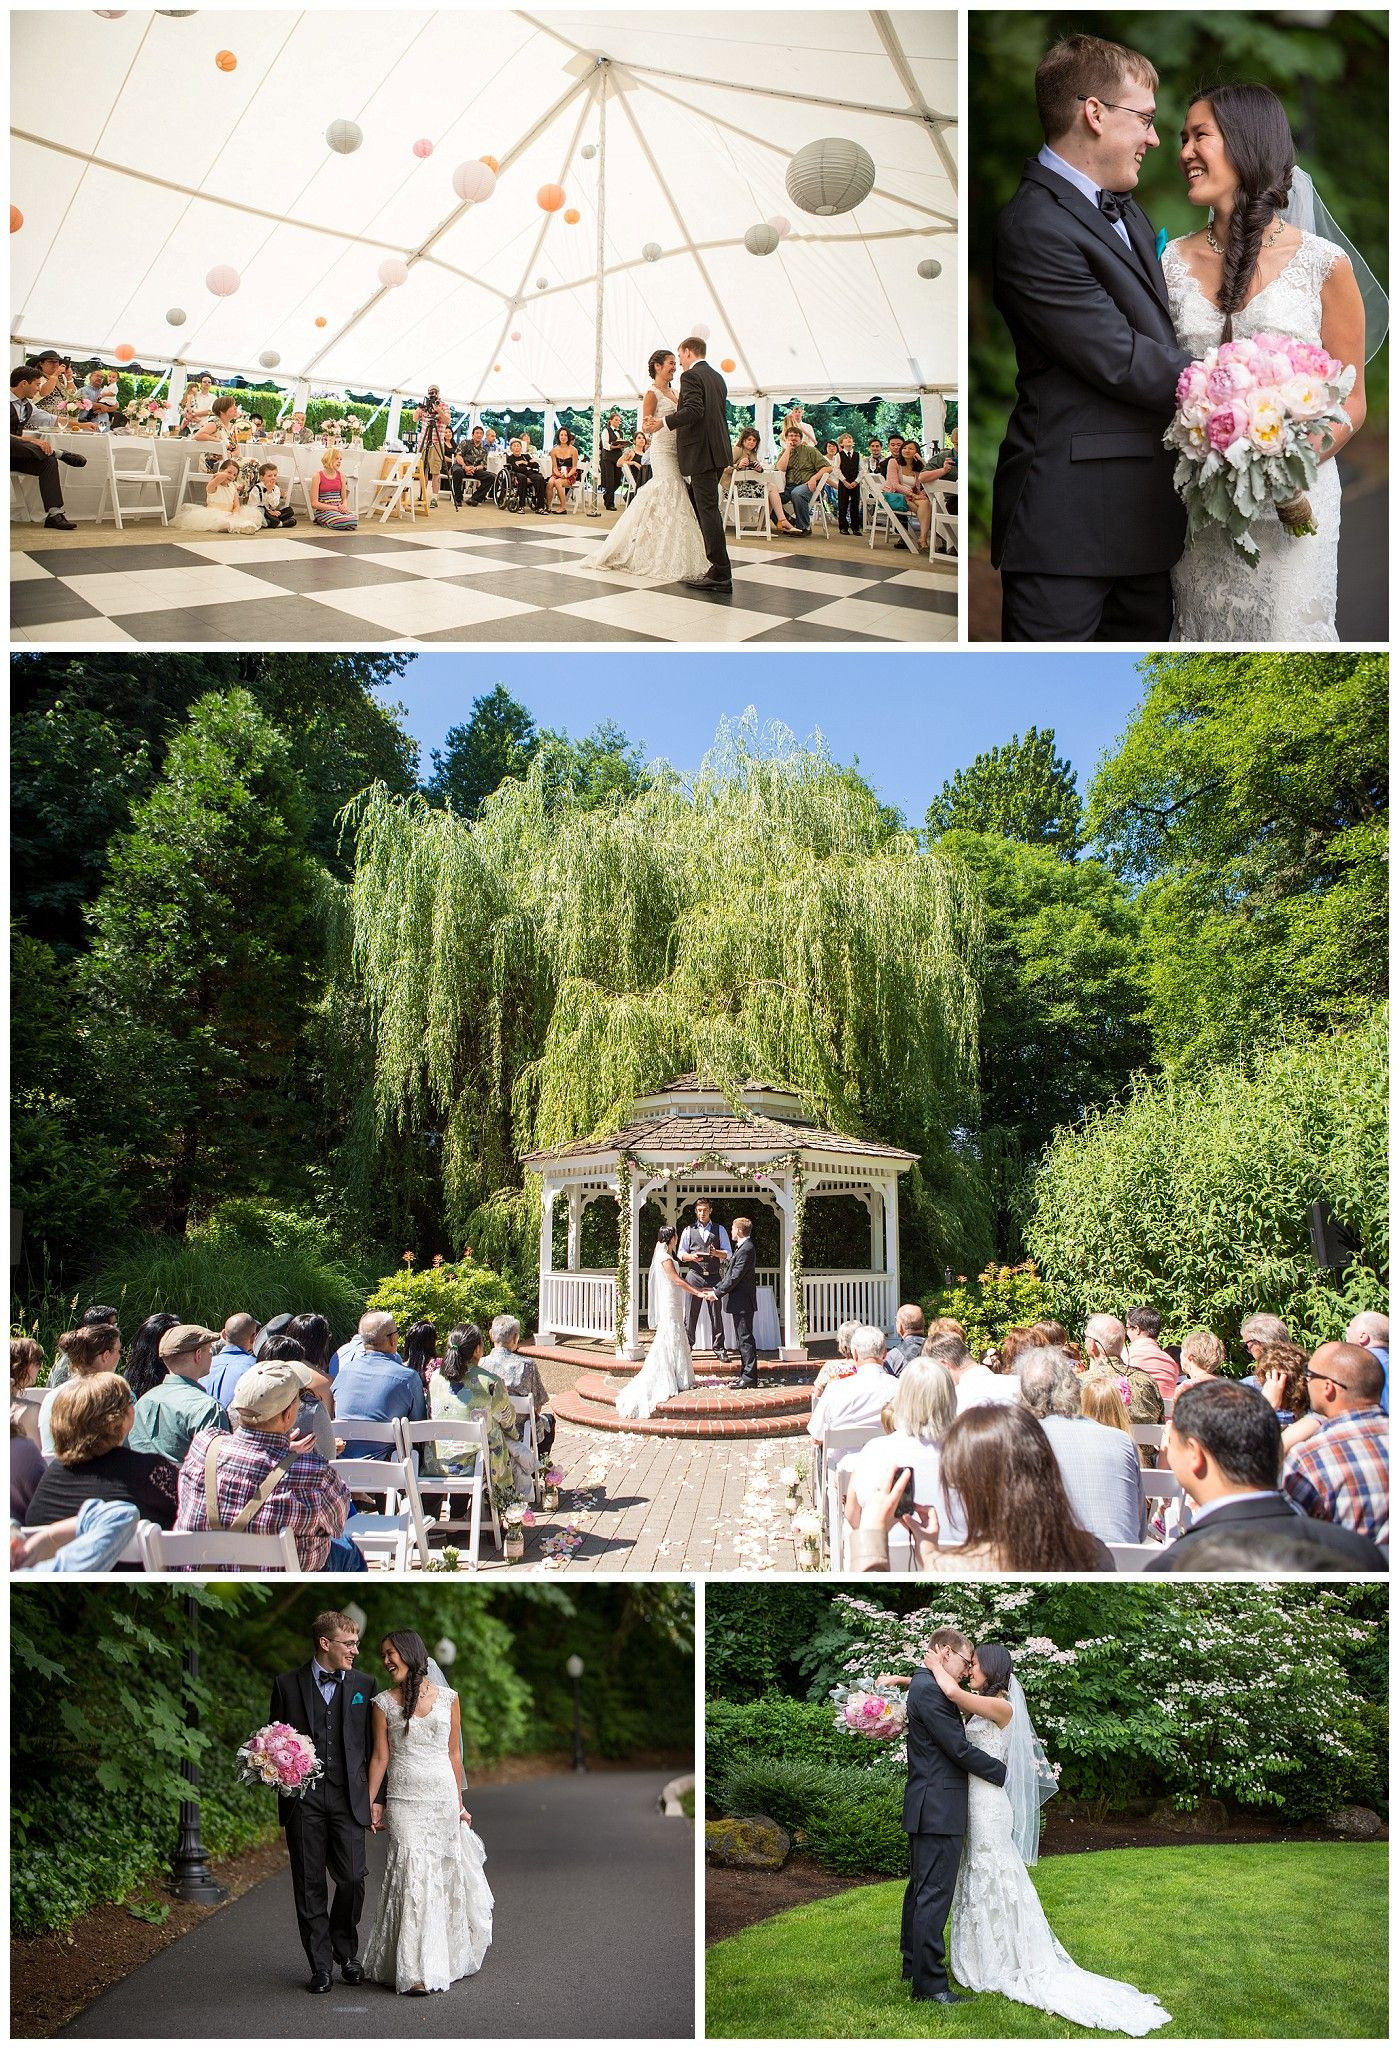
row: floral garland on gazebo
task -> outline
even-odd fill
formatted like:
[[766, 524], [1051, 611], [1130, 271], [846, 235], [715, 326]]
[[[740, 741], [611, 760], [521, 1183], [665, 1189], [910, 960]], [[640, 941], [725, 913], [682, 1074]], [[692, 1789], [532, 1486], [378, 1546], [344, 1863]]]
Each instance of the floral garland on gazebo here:
[[618, 1248], [616, 1275], [616, 1336], [619, 1353], [625, 1346], [630, 1293], [628, 1220], [633, 1172], [644, 1171], [648, 1180], [671, 1184], [704, 1169], [720, 1170], [739, 1182], [755, 1186], [778, 1179], [784, 1173], [790, 1176], [793, 1194], [791, 1226], [790, 1263], [794, 1293], [798, 1342], [806, 1343], [806, 1317], [802, 1286], [802, 1241], [805, 1213], [805, 1182], [797, 1150], [760, 1165], [735, 1163], [712, 1149], [687, 1162], [664, 1167], [649, 1164], [643, 1169], [634, 1152], [619, 1153], [617, 1176], [617, 1198], [619, 1217]]

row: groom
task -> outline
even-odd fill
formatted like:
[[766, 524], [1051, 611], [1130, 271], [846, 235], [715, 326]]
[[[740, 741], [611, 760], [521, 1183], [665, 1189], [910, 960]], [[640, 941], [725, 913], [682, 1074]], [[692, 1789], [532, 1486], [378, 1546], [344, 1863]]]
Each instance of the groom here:
[[904, 1897], [901, 1934], [904, 1979], [912, 1979], [912, 1999], [944, 2004], [963, 2003], [968, 1995], [954, 1994], [948, 1984], [944, 1932], [951, 1906], [967, 1820], [969, 1772], [1000, 1787], [1005, 1781], [1005, 1765], [966, 1740], [961, 1715], [932, 1677], [932, 1666], [940, 1666], [964, 1687], [973, 1662], [973, 1646], [954, 1628], [941, 1628], [933, 1634], [922, 1666], [912, 1675], [907, 1702], [908, 1773], [902, 1821], [910, 1842], [910, 1876]]
[[[371, 1823], [368, 1789], [371, 1702], [376, 1687], [369, 1675], [355, 1668], [359, 1628], [342, 1612], [325, 1611], [312, 1624], [314, 1651], [309, 1664], [277, 1678], [273, 1687], [270, 1719], [287, 1723], [312, 1740], [325, 1774], [302, 1799], [279, 1798], [279, 1818], [286, 1833], [299, 1929], [312, 1974], [306, 1989], [323, 1994], [332, 1990], [333, 1963], [338, 1961], [346, 1984], [359, 1985], [364, 1973], [357, 1959], [359, 1921], [364, 1902], [366, 1871], [364, 1831]], [[328, 1878], [335, 1882], [334, 1902], [328, 1906]]]
[[1011, 333], [1017, 361], [1016, 400], [1000, 451], [994, 483], [991, 558], [1001, 572], [1003, 640], [1123, 640], [1146, 646], [1169, 637], [1172, 621], [1170, 571], [1183, 552], [1186, 513], [1173, 488], [1174, 457], [1163, 445], [1179, 373], [1190, 358], [1178, 347], [1151, 224], [1132, 196], [1146, 152], [1160, 145], [1155, 126], [1157, 73], [1143, 55], [1093, 36], [1070, 36], [1050, 49], [1035, 74], [1035, 94], [1046, 146], [1025, 165], [1019, 190], [997, 219], [993, 252], [993, 298]]
[[726, 1302], [734, 1322], [736, 1344], [741, 1364], [740, 1373], [730, 1386], [749, 1390], [757, 1385], [757, 1354], [753, 1328], [757, 1286], [756, 1253], [752, 1238], [752, 1223], [747, 1217], [735, 1217], [733, 1225], [734, 1245], [733, 1254], [724, 1276], [708, 1290], [708, 1298], [718, 1316], [720, 1300]]
[[685, 580], [690, 588], [724, 594], [732, 594], [732, 570], [726, 547], [719, 495], [720, 476], [733, 459], [726, 412], [727, 388], [723, 379], [706, 361], [706, 343], [695, 335], [681, 342], [676, 353], [682, 371], [676, 407], [663, 422], [665, 428], [676, 433], [677, 460], [699, 524], [710, 567], [705, 577]]

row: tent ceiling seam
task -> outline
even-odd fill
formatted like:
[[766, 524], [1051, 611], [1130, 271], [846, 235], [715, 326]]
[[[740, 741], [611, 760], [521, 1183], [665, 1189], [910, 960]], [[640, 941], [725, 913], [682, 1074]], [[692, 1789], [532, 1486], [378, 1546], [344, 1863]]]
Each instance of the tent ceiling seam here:
[[957, 166], [942, 137], [941, 127], [948, 124], [947, 117], [936, 114], [928, 105], [920, 90], [899, 38], [892, 16], [886, 12], [871, 12], [870, 18], [898, 78], [908, 92], [915, 116], [925, 125], [931, 141], [955, 195], [958, 190]]

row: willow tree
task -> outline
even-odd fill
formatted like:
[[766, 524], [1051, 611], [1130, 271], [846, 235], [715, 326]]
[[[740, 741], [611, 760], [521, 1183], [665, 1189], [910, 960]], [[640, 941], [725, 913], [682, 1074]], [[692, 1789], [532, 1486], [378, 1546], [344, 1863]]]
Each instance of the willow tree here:
[[806, 746], [752, 715], [723, 726], [693, 781], [661, 765], [640, 789], [588, 806], [545, 751], [488, 799], [474, 821], [375, 789], [355, 807], [356, 854], [334, 1011], [361, 1032], [370, 1072], [351, 1134], [365, 1176], [409, 1134], [433, 1134], [448, 1232], [499, 1248], [502, 1220], [511, 1221], [517, 1258], [524, 1259], [530, 1201], [519, 1163], [522, 1153], [605, 1131], [624, 1119], [636, 1095], [681, 1071], [700, 1070], [738, 1103], [744, 1080], [755, 1076], [793, 1089], [814, 1116], [838, 1129], [909, 1146], [923, 1161], [910, 1209], [915, 1266], [973, 1260], [987, 1247], [979, 1177], [964, 1136], [974, 1126], [980, 899], [959, 865], [936, 850], [924, 852], [858, 776], [834, 763], [819, 736]]

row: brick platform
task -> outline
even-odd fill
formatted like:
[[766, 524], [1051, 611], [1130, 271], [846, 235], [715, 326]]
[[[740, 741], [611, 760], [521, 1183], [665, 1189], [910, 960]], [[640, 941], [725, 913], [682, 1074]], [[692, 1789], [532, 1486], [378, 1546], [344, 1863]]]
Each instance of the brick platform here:
[[552, 1407], [559, 1418], [594, 1429], [650, 1436], [705, 1438], [784, 1438], [802, 1435], [811, 1412], [807, 1385], [761, 1386], [751, 1391], [720, 1387], [702, 1387], [671, 1397], [647, 1419], [618, 1417], [616, 1400], [627, 1376], [586, 1372], [581, 1374], [573, 1389], [554, 1398]]

